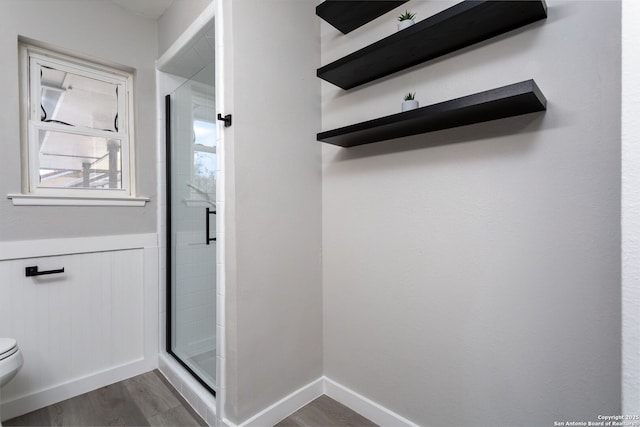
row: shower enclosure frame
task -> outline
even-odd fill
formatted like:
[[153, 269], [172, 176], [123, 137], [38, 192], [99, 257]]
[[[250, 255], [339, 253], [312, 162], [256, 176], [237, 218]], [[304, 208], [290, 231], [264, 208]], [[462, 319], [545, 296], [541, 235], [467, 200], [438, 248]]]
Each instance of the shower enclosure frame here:
[[[181, 80], [195, 73], [194, 63], [184, 63], [184, 55], [193, 48], [206, 33], [213, 34], [209, 41], [214, 48], [215, 72], [214, 82], [215, 92], [215, 111], [225, 112], [226, 103], [233, 98], [225, 89], [225, 74], [228, 53], [224, 41], [227, 37], [224, 21], [226, 1], [214, 0], [203, 11], [161, 56], [156, 63], [156, 106], [159, 123], [157, 135], [158, 165], [158, 239], [161, 256], [158, 269], [161, 293], [159, 300], [160, 314], [159, 320], [160, 344], [158, 358], [158, 368], [203, 418], [224, 419], [224, 408], [226, 384], [226, 374], [225, 305], [225, 272], [226, 260], [225, 215], [219, 215], [225, 211], [225, 161], [224, 148], [227, 137], [221, 121], [216, 128], [219, 179], [216, 185], [216, 238], [216, 259], [210, 261], [216, 263], [215, 318], [210, 327], [215, 329], [215, 379], [212, 385], [213, 391], [199, 380], [191, 368], [180, 361], [169, 346], [175, 345], [177, 331], [170, 331], [172, 318], [171, 305], [179, 295], [169, 296], [171, 275], [175, 275], [176, 267], [169, 265], [165, 256], [171, 246], [167, 241], [168, 208], [165, 177], [169, 176], [165, 156], [167, 148], [165, 137], [167, 130], [164, 120], [166, 100], [165, 95], [170, 94], [181, 84]], [[181, 125], [172, 122], [173, 134]], [[174, 174], [178, 166], [174, 161], [172, 167]], [[175, 224], [177, 213], [174, 206], [173, 219]], [[174, 104], [169, 107], [174, 110], [181, 106]], [[173, 190], [174, 199], [178, 189]]]

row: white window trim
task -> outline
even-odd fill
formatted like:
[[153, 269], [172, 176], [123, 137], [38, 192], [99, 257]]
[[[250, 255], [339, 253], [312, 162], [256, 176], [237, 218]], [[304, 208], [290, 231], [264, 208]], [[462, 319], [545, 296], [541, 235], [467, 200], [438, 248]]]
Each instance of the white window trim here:
[[14, 206], [108, 206], [143, 207], [150, 199], [146, 197], [121, 197], [119, 198], [111, 196], [107, 197], [95, 196], [54, 196], [27, 194], [8, 194], [7, 198], [12, 200]]
[[[146, 197], [136, 197], [135, 186], [135, 163], [133, 107], [133, 74], [102, 64], [89, 62], [81, 59], [25, 43], [20, 43], [20, 64], [21, 68], [20, 79], [22, 170], [22, 194], [7, 194], [15, 206], [145, 206], [150, 199]], [[67, 133], [98, 136], [118, 140], [121, 146], [122, 173], [121, 177], [122, 189], [77, 189], [37, 187], [39, 175], [38, 152], [32, 148], [35, 134], [41, 129], [59, 131]], [[99, 79], [119, 85], [124, 88], [118, 99], [118, 111], [121, 116], [119, 131], [114, 133], [79, 126], [72, 127], [51, 123], [39, 122], [39, 90], [31, 94], [30, 79], [36, 78], [35, 82], [39, 82], [39, 76], [29, 76], [29, 70], [34, 73], [37, 67], [30, 67], [30, 63], [44, 63], [53, 64], [58, 69], [86, 75], [93, 75]]]

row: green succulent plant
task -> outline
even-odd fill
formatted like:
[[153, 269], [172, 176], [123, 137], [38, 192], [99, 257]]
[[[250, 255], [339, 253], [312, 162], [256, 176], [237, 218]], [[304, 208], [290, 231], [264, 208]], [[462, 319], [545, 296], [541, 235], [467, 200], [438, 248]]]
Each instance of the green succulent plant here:
[[414, 18], [415, 14], [407, 11], [405, 11], [405, 12], [397, 17], [398, 21], [411, 20]]
[[415, 92], [413, 93], [407, 93], [404, 97], [404, 101], [408, 101], [415, 100]]

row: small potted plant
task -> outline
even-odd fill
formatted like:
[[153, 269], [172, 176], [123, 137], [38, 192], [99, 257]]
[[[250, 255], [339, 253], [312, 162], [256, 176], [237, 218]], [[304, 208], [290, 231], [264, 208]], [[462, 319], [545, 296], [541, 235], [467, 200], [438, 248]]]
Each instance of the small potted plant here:
[[407, 11], [400, 15], [397, 18], [399, 22], [397, 26], [398, 31], [402, 30], [416, 23], [413, 18], [414, 18], [415, 14]]
[[402, 112], [411, 110], [419, 108], [419, 104], [417, 100], [415, 100], [415, 92], [413, 93], [408, 93], [404, 96], [404, 100], [401, 106], [401, 110]]

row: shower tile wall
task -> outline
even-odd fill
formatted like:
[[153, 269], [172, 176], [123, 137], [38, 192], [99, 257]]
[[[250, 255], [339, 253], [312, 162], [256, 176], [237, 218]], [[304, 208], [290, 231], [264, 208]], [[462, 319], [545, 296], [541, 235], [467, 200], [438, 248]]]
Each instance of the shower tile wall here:
[[[182, 320], [176, 324], [174, 336], [175, 344], [181, 349], [187, 351], [187, 356], [192, 357], [215, 349], [215, 338], [211, 331], [216, 320], [215, 289], [211, 285], [210, 278], [216, 274], [215, 253], [215, 246], [211, 246], [211, 251], [204, 251], [197, 247], [198, 244], [192, 242], [203, 239], [202, 234], [178, 231], [176, 237], [178, 247], [181, 247], [176, 256], [175, 271], [176, 281], [180, 284], [176, 289], [176, 317]], [[204, 230], [204, 217], [202, 208], [183, 216], [185, 221], [203, 222], [200, 228]]]

